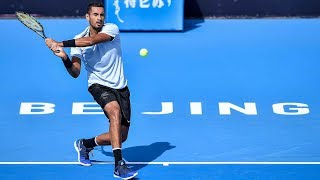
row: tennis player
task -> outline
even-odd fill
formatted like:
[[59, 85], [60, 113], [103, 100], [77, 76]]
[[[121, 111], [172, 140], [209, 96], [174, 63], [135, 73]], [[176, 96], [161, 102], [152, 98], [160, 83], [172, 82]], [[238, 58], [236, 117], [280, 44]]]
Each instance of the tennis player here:
[[[88, 90], [91, 94], [96, 102], [100, 105], [109, 121], [109, 132], [104, 133], [89, 139], [79, 139], [74, 142], [74, 147], [78, 154], [78, 160], [81, 165], [86, 166], [91, 166], [92, 164], [89, 158], [89, 152], [97, 146], [110, 145], [112, 146], [115, 162], [114, 177], [126, 179], [130, 179], [136, 176], [138, 172], [131, 170], [123, 159], [121, 149], [122, 143], [127, 139], [130, 125], [131, 108], [130, 105], [130, 93], [124, 73], [121, 47], [119, 29], [115, 24], [109, 23], [104, 23], [105, 16], [103, 4], [97, 3], [90, 3], [88, 7], [86, 15], [89, 25], [82, 33], [76, 35], [74, 39], [58, 42], [49, 38], [46, 39], [46, 45], [53, 51], [56, 56], [61, 57], [63, 63], [70, 75], [75, 78], [79, 77], [82, 60], [87, 71], [88, 83]], [[71, 62], [63, 47], [71, 47]]]

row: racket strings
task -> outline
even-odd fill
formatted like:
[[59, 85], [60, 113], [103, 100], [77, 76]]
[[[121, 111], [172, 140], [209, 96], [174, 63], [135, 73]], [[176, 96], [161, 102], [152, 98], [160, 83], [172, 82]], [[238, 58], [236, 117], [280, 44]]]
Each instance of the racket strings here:
[[27, 27], [34, 31], [42, 37], [45, 38], [44, 31], [44, 30], [41, 24], [32, 16], [24, 12], [16, 12], [16, 15], [19, 21]]
[[43, 28], [39, 22], [33, 17], [25, 13], [21, 12], [17, 12], [16, 14], [19, 20], [28, 27], [34, 30], [39, 31], [43, 31]]

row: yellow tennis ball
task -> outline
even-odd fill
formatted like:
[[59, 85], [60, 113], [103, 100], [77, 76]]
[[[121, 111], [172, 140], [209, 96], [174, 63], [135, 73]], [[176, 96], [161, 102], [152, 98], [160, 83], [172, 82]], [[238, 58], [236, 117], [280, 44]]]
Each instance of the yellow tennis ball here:
[[140, 50], [140, 56], [144, 57], [148, 55], [148, 50], [144, 48], [143, 48], [141, 49]]

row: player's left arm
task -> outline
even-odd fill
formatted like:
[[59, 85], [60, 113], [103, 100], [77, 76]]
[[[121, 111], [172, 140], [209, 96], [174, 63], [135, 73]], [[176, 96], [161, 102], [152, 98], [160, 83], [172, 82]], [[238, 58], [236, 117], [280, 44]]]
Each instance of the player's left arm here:
[[[93, 36], [87, 37], [83, 37], [76, 39], [75, 40], [75, 46], [78, 47], [83, 47], [90, 46], [104, 42], [111, 41], [113, 40], [113, 37], [105, 33], [99, 33]], [[61, 44], [64, 45], [63, 41]]]
[[46, 39], [46, 43], [48, 47], [52, 46], [69, 47], [85, 47], [90, 46], [104, 42], [111, 41], [115, 38], [105, 33], [99, 33], [95, 35], [88, 37], [83, 37], [76, 39], [69, 40], [61, 42], [57, 42], [54, 40], [50, 38], [48, 38]]

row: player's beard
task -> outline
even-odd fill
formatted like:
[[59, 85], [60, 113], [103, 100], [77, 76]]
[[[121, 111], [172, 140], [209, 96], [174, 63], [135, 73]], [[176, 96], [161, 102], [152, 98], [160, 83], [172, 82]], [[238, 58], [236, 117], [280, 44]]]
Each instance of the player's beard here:
[[103, 26], [103, 24], [102, 22], [100, 27], [95, 24], [97, 23], [92, 24], [94, 23], [90, 23], [90, 25], [95, 31], [100, 32]]

